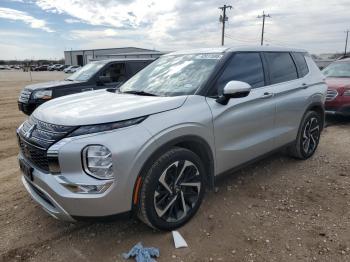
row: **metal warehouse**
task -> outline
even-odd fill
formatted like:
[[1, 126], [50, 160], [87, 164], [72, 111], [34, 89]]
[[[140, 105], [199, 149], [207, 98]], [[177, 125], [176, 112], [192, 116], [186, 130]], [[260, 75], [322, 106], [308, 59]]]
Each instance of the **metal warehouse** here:
[[79, 50], [75, 50], [65, 51], [64, 54], [65, 60], [65, 64], [70, 65], [80, 65], [82, 66], [94, 60], [98, 60], [116, 58], [141, 58], [158, 57], [164, 53], [154, 50], [140, 48], [132, 47], [124, 47], [122, 48], [113, 48], [99, 49]]

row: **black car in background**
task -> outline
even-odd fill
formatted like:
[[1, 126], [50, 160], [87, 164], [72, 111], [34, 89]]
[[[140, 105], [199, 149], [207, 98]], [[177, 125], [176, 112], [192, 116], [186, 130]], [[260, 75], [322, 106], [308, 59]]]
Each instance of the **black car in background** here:
[[19, 110], [29, 115], [41, 104], [52, 99], [63, 96], [93, 90], [119, 87], [120, 85], [156, 59], [157, 58], [125, 58], [123, 59], [104, 60], [91, 62], [83, 67], [81, 69], [62, 81], [53, 81], [29, 85], [23, 88], [18, 99], [18, 104]]
[[33, 69], [33, 71], [47, 71], [49, 67], [48, 65], [40, 65], [42, 66], [38, 66]]

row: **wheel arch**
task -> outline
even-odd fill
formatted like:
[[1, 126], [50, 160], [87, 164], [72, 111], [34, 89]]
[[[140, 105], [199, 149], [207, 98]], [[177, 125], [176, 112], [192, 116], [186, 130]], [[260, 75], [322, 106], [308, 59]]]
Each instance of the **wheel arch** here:
[[304, 113], [303, 117], [304, 117], [306, 113], [310, 111], [314, 111], [320, 114], [321, 118], [321, 131], [324, 127], [325, 123], [325, 108], [323, 103], [321, 102], [314, 102], [309, 105]]
[[193, 152], [199, 156], [203, 162], [207, 171], [205, 175], [205, 179], [206, 187], [212, 189], [214, 186], [214, 156], [210, 146], [204, 139], [198, 136], [194, 135], [184, 135], [171, 140], [165, 143], [159, 147], [153, 152], [150, 155], [147, 159], [143, 164], [137, 177], [134, 183], [132, 199], [132, 205], [133, 209], [138, 205], [140, 190], [142, 186], [143, 178], [146, 172], [145, 172], [159, 156], [163, 154], [168, 150], [173, 147], [178, 147], [185, 148]]

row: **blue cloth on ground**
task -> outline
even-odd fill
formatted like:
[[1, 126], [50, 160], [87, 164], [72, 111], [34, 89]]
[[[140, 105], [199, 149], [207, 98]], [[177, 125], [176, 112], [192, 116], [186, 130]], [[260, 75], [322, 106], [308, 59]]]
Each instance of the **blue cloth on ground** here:
[[142, 243], [140, 242], [134, 246], [128, 253], [123, 253], [123, 255], [124, 259], [128, 259], [131, 257], [135, 257], [136, 262], [157, 262], [151, 257], [159, 257], [159, 250], [158, 248], [150, 247], [143, 247]]

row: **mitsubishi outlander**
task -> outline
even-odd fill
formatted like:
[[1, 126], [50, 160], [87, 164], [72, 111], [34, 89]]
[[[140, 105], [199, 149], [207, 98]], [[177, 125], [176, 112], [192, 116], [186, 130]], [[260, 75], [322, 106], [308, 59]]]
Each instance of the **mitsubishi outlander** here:
[[171, 53], [163, 56], [139, 72], [121, 86], [119, 90], [100, 90], [67, 96], [52, 100], [38, 107], [27, 121], [20, 126], [17, 131], [20, 148], [19, 159], [23, 184], [33, 199], [55, 218], [72, 221], [84, 218], [103, 217], [132, 212], [151, 227], [162, 230], [170, 230], [185, 224], [198, 210], [207, 188], [212, 188], [218, 175], [226, 173], [273, 151], [286, 148], [291, 156], [300, 159], [307, 159], [313, 155], [317, 147], [324, 124], [324, 105], [327, 88], [324, 78], [308, 53], [304, 50], [267, 47], [244, 47], [191, 50]]

